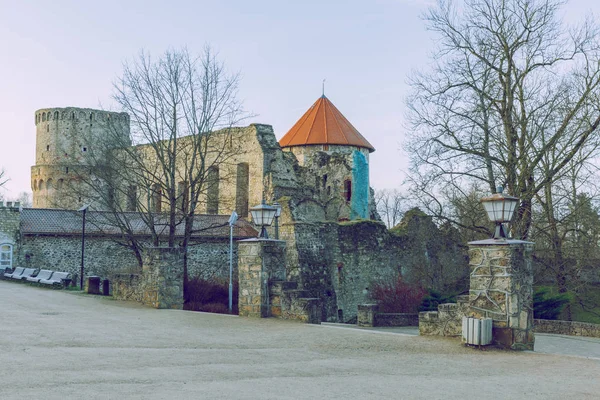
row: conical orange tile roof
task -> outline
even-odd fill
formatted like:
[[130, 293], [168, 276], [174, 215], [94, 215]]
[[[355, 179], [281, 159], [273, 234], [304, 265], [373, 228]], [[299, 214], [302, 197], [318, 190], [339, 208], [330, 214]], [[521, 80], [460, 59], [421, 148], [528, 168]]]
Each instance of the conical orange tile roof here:
[[278, 143], [283, 147], [311, 145], [347, 145], [367, 148], [371, 152], [375, 151], [374, 147], [368, 142], [331, 102], [328, 98], [322, 95], [281, 139]]

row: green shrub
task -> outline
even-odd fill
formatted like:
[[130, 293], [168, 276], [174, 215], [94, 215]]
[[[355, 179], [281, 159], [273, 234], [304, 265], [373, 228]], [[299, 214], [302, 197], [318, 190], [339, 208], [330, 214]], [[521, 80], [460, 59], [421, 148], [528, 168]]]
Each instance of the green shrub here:
[[567, 293], [557, 294], [551, 293], [549, 289], [545, 287], [540, 287], [535, 290], [533, 298], [534, 308], [534, 318], [539, 319], [547, 319], [552, 320], [557, 319], [560, 314], [570, 301], [570, 297]]
[[419, 307], [419, 311], [437, 311], [439, 304], [454, 303], [456, 302], [456, 294], [443, 294], [437, 291], [431, 289], [423, 299]]

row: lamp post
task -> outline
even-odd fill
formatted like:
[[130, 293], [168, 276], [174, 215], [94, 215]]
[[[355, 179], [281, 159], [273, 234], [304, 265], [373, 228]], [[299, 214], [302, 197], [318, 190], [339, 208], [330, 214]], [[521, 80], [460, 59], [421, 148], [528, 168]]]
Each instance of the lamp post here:
[[80, 280], [80, 289], [83, 290], [84, 263], [85, 243], [85, 235], [86, 215], [87, 209], [88, 209], [90, 205], [88, 204], [83, 205], [78, 211], [83, 213], [82, 219], [82, 223], [81, 252], [81, 257]]
[[277, 209], [273, 206], [267, 205], [264, 199], [261, 204], [257, 206], [250, 208], [252, 218], [254, 225], [261, 227], [260, 233], [258, 237], [261, 238], [268, 239], [268, 234], [266, 230], [266, 226], [270, 226], [275, 216]]
[[281, 206], [278, 202], [274, 202], [272, 206], [276, 208], [276, 212], [274, 217], [275, 219], [275, 239], [278, 240], [279, 240], [279, 223], [278, 221], [282, 211], [282, 207]]
[[488, 197], [481, 198], [481, 201], [487, 214], [489, 219], [497, 225], [494, 233], [493, 238], [499, 240], [507, 238], [507, 234], [504, 228], [503, 223], [511, 222], [516, 208], [519, 202], [519, 198], [503, 194], [503, 187], [498, 187], [496, 193]]
[[232, 284], [233, 264], [233, 228], [238, 218], [238, 214], [234, 211], [233, 211], [228, 222], [230, 227], [230, 243], [229, 266], [229, 305], [228, 303], [229, 308], [229, 312], [232, 313], [232, 304], [233, 288]]

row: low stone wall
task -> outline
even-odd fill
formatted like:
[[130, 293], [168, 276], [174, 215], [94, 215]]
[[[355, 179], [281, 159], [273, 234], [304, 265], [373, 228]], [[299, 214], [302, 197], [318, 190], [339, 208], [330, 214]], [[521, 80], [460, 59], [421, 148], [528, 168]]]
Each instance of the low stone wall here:
[[469, 296], [458, 296], [457, 303], [438, 304], [438, 311], [423, 312], [419, 313], [419, 321], [418, 323], [420, 335], [435, 336], [448, 336], [453, 337], [460, 336], [462, 332], [462, 317], [468, 314], [469, 300]]
[[534, 331], [537, 333], [545, 333], [566, 335], [575, 336], [579, 336], [600, 338], [600, 324], [596, 324], [573, 321], [550, 320], [534, 319]]
[[379, 327], [383, 327], [390, 326], [388, 327], [411, 326], [419, 326], [419, 317], [417, 313], [377, 313], [375, 317], [375, 326]]
[[364, 304], [358, 306], [357, 321], [357, 326], [370, 327], [387, 327], [410, 326], [419, 326], [419, 314], [414, 313], [379, 313], [377, 304]]

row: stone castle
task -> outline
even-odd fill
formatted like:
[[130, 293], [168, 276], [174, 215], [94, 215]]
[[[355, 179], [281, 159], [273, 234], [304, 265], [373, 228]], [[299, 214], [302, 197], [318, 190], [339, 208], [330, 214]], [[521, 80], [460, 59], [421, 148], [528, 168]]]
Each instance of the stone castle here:
[[[296, 281], [300, 290], [321, 301], [323, 321], [347, 321], [356, 316], [357, 305], [369, 300], [369, 288], [376, 282], [393, 280], [400, 273], [398, 258], [400, 249], [377, 215], [369, 182], [369, 156], [375, 149], [326, 97], [318, 99], [281, 140], [277, 141], [271, 126], [260, 124], [217, 131], [236, 150], [230, 160], [211, 172], [218, 183], [201, 195], [199, 212], [208, 214], [199, 219], [215, 215], [225, 216], [234, 211], [249, 221], [249, 209], [264, 200], [268, 203], [278, 202], [283, 206], [279, 223], [280, 239], [286, 243], [283, 278]], [[110, 129], [119, 133], [125, 142], [129, 141], [130, 130], [128, 114], [76, 108], [39, 109], [35, 114], [36, 134], [36, 165], [30, 170], [34, 209], [23, 211], [20, 238], [15, 239], [16, 260], [41, 266], [49, 259], [60, 257], [63, 268], [77, 273], [78, 231], [76, 221], [68, 227], [48, 229], [40, 221], [51, 218], [41, 215], [58, 208], [75, 210], [89, 202], [101, 213], [102, 201], [95, 195], [76, 190], [83, 180], [94, 179], [86, 161], [93, 156], [96, 160], [107, 156], [98, 144]], [[93, 259], [86, 260], [88, 273], [107, 277], [121, 269], [133, 268], [136, 260], [97, 231], [88, 242]], [[212, 270], [224, 274], [226, 267], [227, 235], [218, 233], [210, 240], [203, 238], [197, 239], [205, 245], [194, 247], [199, 254], [191, 259], [190, 274], [203, 275], [207, 261], [220, 266]], [[131, 187], [123, 191], [138, 197], [146, 197], [151, 211], [161, 211], [161, 201], [150, 188]], [[126, 198], [118, 198], [125, 210], [136, 211]], [[237, 239], [251, 236], [244, 227]], [[182, 181], [179, 191], [186, 191]]]

